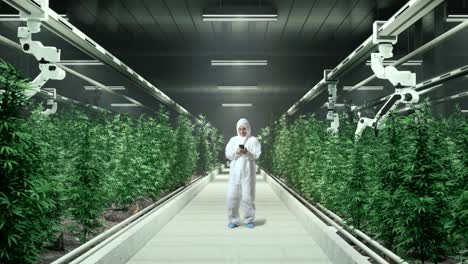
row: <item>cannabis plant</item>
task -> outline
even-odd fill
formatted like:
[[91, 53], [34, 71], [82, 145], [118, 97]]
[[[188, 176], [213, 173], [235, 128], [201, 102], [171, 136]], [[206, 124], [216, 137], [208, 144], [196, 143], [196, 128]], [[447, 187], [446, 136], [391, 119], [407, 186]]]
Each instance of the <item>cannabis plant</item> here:
[[34, 138], [27, 130], [26, 121], [20, 112], [26, 101], [24, 94], [25, 90], [29, 89], [28, 82], [16, 70], [13, 66], [1, 61], [0, 66], [0, 200], [0, 263], [34, 263], [37, 258], [38, 251], [47, 237], [48, 221], [47, 214], [55, 205], [54, 201], [47, 195], [51, 187], [45, 180], [43, 172], [40, 168], [40, 149]]
[[72, 206], [70, 210], [73, 217], [80, 225], [81, 230], [79, 237], [82, 242], [86, 242], [89, 236], [95, 233], [96, 228], [101, 226], [99, 219], [102, 213], [104, 205], [104, 196], [101, 190], [101, 184], [103, 183], [104, 173], [101, 166], [102, 162], [101, 157], [101, 150], [99, 144], [98, 136], [96, 129], [86, 116], [79, 116], [74, 120], [76, 123], [76, 149], [74, 161], [74, 177], [70, 179], [71, 189], [70, 202]]
[[184, 185], [190, 180], [195, 170], [197, 156], [196, 149], [196, 145], [195, 138], [193, 134], [194, 128], [193, 124], [190, 121], [186, 115], [180, 115], [177, 120], [177, 127], [175, 133], [175, 139], [176, 143], [175, 150], [175, 166], [173, 170], [174, 172], [172, 179], [173, 188]]
[[210, 133], [209, 123], [204, 116], [201, 115], [197, 118], [201, 121], [197, 126], [196, 134], [197, 140], [198, 161], [197, 162], [197, 174], [205, 175], [210, 169], [212, 163], [211, 159], [212, 159], [210, 148], [210, 140], [209, 131]]

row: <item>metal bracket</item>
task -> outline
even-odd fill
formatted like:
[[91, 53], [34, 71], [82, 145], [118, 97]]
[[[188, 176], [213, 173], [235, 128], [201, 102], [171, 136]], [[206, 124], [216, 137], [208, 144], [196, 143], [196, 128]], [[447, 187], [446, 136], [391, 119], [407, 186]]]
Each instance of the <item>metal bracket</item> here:
[[373, 26], [372, 42], [376, 45], [384, 43], [389, 43], [393, 45], [397, 43], [398, 37], [389, 35], [385, 36], [379, 34], [381, 27], [388, 21], [374, 21]]
[[55, 101], [56, 99], [56, 89], [54, 88], [44, 88], [44, 90], [52, 94], [51, 99], [50, 97], [47, 101], [47, 105], [50, 105], [51, 107], [50, 109], [46, 109], [42, 114], [47, 116], [56, 113], [58, 106], [57, 102]]
[[338, 80], [331, 80], [328, 78], [328, 74], [333, 70], [326, 69], [328, 70], [324, 70], [324, 77], [325, 83], [328, 87], [329, 96], [328, 97], [328, 103], [327, 105], [328, 109], [327, 116], [326, 120], [331, 121], [330, 126], [327, 130], [329, 132], [333, 134], [337, 134], [338, 133], [339, 123], [339, 116], [337, 112], [336, 114], [335, 108], [337, 96], [337, 88]]

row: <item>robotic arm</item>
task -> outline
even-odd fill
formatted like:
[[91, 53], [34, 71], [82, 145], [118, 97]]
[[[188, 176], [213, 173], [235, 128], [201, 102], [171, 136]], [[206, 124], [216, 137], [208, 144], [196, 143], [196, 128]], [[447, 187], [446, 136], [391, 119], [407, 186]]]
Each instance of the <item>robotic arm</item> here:
[[[54, 47], [44, 47], [41, 42], [32, 40], [32, 34], [40, 32], [41, 23], [48, 19], [48, 0], [41, 0], [40, 3], [42, 12], [27, 14], [20, 12], [20, 17], [27, 19], [27, 27], [18, 27], [18, 35], [23, 51], [35, 56], [39, 63], [40, 74], [30, 83], [31, 89], [26, 90], [25, 94], [28, 100], [30, 98], [40, 91], [41, 87], [50, 79], [57, 80], [63, 80], [65, 77], [65, 71], [58, 67], [57, 64], [60, 60], [61, 51]], [[57, 107], [57, 103], [53, 101], [55, 98], [55, 91], [54, 94], [54, 98], [48, 100], [47, 104], [52, 106], [52, 109], [48, 109], [44, 114], [48, 115], [55, 112]]]
[[398, 71], [394, 66], [384, 66], [383, 61], [385, 59], [393, 57], [393, 46], [397, 41], [397, 36], [386, 36], [384, 37], [379, 35], [379, 28], [385, 23], [381, 21], [376, 21], [373, 25], [373, 42], [378, 45], [379, 52], [371, 54], [371, 67], [376, 76], [381, 79], [387, 79], [396, 87], [395, 92], [379, 111], [373, 119], [364, 117], [361, 117], [358, 123], [358, 126], [355, 133], [356, 139], [360, 138], [363, 132], [366, 127], [373, 127], [376, 133], [381, 129], [384, 121], [390, 112], [394, 110], [399, 104], [413, 104], [419, 102], [419, 93], [410, 87], [414, 87], [416, 84], [416, 74], [408, 71]]
[[373, 127], [376, 134], [382, 127], [384, 121], [391, 112], [401, 103], [406, 104], [411, 104], [419, 102], [419, 96], [418, 92], [413, 89], [409, 88], [399, 89], [387, 100], [384, 105], [379, 111], [374, 118], [370, 118], [362, 117], [359, 120], [355, 135], [358, 140], [366, 127]]

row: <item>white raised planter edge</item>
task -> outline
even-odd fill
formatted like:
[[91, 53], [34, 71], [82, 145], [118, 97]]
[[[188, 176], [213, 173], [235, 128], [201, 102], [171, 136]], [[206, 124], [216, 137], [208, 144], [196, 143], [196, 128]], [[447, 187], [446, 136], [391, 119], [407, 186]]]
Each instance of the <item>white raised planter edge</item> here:
[[129, 260], [152, 238], [175, 216], [208, 184], [218, 175], [220, 168], [217, 168], [205, 177], [201, 179], [183, 191], [149, 212], [142, 217], [143, 218], [129, 228], [110, 237], [103, 242], [110, 241], [100, 249], [79, 262], [89, 264], [93, 263], [112, 264], [125, 263]]
[[319, 246], [333, 263], [342, 264], [362, 264], [360, 263], [371, 264], [368, 259], [357, 251], [341, 237], [337, 233], [338, 230], [332, 226], [327, 225], [279, 184], [260, 168], [260, 173], [273, 190], [288, 208], [297, 218], [301, 223], [308, 233], [309, 232], [316, 241]]

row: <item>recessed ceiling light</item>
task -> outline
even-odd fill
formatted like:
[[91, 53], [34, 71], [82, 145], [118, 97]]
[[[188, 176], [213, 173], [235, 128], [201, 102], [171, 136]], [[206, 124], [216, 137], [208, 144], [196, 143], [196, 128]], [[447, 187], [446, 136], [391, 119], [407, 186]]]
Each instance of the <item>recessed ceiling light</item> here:
[[266, 60], [211, 60], [211, 66], [264, 66], [268, 65], [268, 61]]
[[113, 103], [112, 102], [111, 107], [135, 107], [140, 106], [140, 105], [132, 103]]
[[208, 7], [204, 8], [202, 16], [203, 21], [277, 21], [279, 16], [275, 7], [270, 5], [219, 5], [221, 6]]
[[[384, 87], [382, 86], [362, 86], [355, 90], [375, 91], [383, 90]], [[353, 86], [343, 86], [343, 90], [347, 91], [348, 90], [352, 89]]]
[[98, 66], [103, 65], [103, 63], [97, 60], [62, 60], [61, 59], [60, 64], [68, 66], [91, 66], [95, 65]]
[[[24, 21], [27, 19], [21, 18], [19, 14], [0, 14], [0, 21], [4, 22], [9, 21], [15, 22], [16, 21]], [[65, 14], [60, 14], [59, 16], [68, 21], [69, 19], [67, 15]]]
[[203, 17], [203, 21], [208, 22], [218, 21], [221, 22], [227, 22], [248, 21], [259, 21], [257, 22], [266, 21], [277, 21], [279, 16], [275, 15], [223, 15], [225, 16], [219, 15], [220, 16], [212, 15], [204, 15]]
[[[88, 91], [101, 90], [103, 90], [99, 87], [95, 86], [84, 86], [84, 89]], [[106, 87], [112, 90], [123, 90], [127, 89], [123, 86], [108, 86]]]
[[[422, 65], [422, 60], [410, 60], [406, 62], [400, 65], [407, 66], [418, 66]], [[388, 66], [396, 62], [395, 60], [384, 60], [383, 63], [384, 66]], [[366, 66], [370, 66], [371, 65], [371, 61], [369, 60], [366, 61]]]
[[468, 20], [468, 15], [448, 15], [446, 19], [446, 22], [456, 23], [459, 22], [463, 22], [467, 20]]
[[223, 102], [222, 107], [251, 107], [254, 105], [250, 103], [224, 103]]
[[247, 91], [258, 90], [258, 86], [217, 86], [218, 90], [223, 91]]

